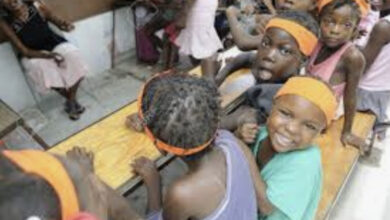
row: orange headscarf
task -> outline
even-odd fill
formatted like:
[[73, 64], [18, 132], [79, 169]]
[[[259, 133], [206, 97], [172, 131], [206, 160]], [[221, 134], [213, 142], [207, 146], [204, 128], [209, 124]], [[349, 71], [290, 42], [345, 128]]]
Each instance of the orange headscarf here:
[[[364, 0], [354, 0], [358, 5], [362, 15], [362, 17], [366, 16], [370, 10], [371, 9], [370, 4], [368, 1]], [[334, 0], [320, 0], [318, 3], [318, 8], [320, 12], [326, 5], [327, 5], [333, 1]]]
[[299, 46], [300, 51], [306, 56], [310, 56], [315, 48], [318, 42], [318, 38], [309, 30], [303, 26], [293, 21], [287, 20], [288, 19], [279, 18], [275, 17], [277, 18], [272, 18], [268, 23], [266, 27], [266, 29], [273, 27], [281, 28], [282, 29], [286, 31], [294, 37], [297, 42]]
[[302, 97], [308, 100], [314, 104], [322, 110], [326, 117], [327, 125], [329, 125], [333, 119], [335, 114], [338, 103], [336, 97], [331, 89], [323, 82], [314, 78], [308, 77], [292, 77], [284, 84], [274, 97], [275, 99], [281, 96], [286, 95], [297, 95]]
[[48, 153], [42, 151], [34, 150], [28, 150], [12, 151], [6, 150], [1, 153], [7, 158], [26, 173], [34, 174], [40, 177], [49, 183], [56, 192], [60, 202], [62, 220], [69, 220], [79, 212], [79, 204], [78, 199], [74, 185], [69, 176], [67, 172], [59, 160], [52, 155]]
[[[168, 152], [178, 156], [186, 156], [194, 154], [199, 152], [203, 150], [211, 144], [214, 139], [215, 135], [209, 140], [205, 143], [201, 145], [192, 148], [186, 149], [168, 144], [154, 136], [151, 130], [147, 127], [146, 123], [144, 123], [143, 128], [144, 126], [145, 133], [153, 142], [156, 147], [160, 149]], [[148, 84], [153, 80], [159, 77], [170, 74], [170, 73], [171, 72], [167, 71], [160, 74], [158, 74], [147, 81], [142, 88], [137, 101], [138, 107], [138, 115], [143, 122], [144, 120], [144, 114], [142, 110], [142, 102], [144, 94]]]

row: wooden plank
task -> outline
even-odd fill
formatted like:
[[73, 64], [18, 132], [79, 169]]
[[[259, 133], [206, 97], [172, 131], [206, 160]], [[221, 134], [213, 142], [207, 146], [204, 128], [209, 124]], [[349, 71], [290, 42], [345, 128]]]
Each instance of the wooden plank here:
[[49, 152], [63, 154], [75, 146], [81, 146], [95, 153], [95, 161], [94, 165], [95, 171], [100, 178], [111, 187], [115, 189], [119, 188], [135, 175], [129, 165], [134, 159], [143, 156], [155, 160], [161, 156], [160, 152], [157, 150], [147, 136], [129, 129], [125, 125], [125, 120], [127, 116], [137, 111], [137, 104], [135, 102], [97, 123], [93, 125], [53, 147]]
[[[334, 122], [324, 135], [323, 135], [315, 141], [321, 148], [323, 172], [324, 176], [322, 197], [316, 215], [316, 219], [324, 219], [335, 201], [355, 163], [359, 156], [359, 153], [357, 149], [349, 146], [347, 147], [343, 147], [340, 140], [341, 131], [345, 120], [341, 119]], [[375, 115], [364, 113], [356, 113], [352, 131], [355, 134], [365, 139], [371, 131], [375, 121]]]

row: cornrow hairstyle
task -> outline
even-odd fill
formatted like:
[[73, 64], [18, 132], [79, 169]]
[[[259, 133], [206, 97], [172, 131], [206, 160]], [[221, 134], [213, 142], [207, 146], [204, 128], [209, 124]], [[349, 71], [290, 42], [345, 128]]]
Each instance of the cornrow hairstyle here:
[[142, 110], [144, 114], [144, 121], [155, 137], [171, 145], [185, 149], [190, 149], [203, 144], [212, 139], [215, 134], [218, 127], [220, 107], [218, 90], [215, 85], [204, 79], [184, 74], [171, 74], [158, 77], [149, 82], [145, 90], [142, 102]]
[[333, 0], [333, 1], [326, 5], [324, 7], [321, 11], [319, 16], [320, 18], [331, 11], [333, 11], [346, 5], [350, 6], [352, 9], [353, 13], [357, 20], [356, 25], [358, 25], [360, 21], [362, 16], [359, 6], [356, 2], [355, 0]]
[[15, 166], [0, 154], [0, 164], [6, 166], [0, 168], [2, 170], [0, 178], [0, 219], [27, 219], [32, 216], [36, 216], [43, 220], [50, 219], [61, 219], [61, 216], [59, 204], [59, 200], [54, 190], [47, 182], [37, 176], [24, 173]]
[[309, 13], [301, 11], [287, 10], [288, 11], [284, 11], [277, 15], [277, 17], [285, 19], [296, 22], [304, 27], [308, 30], [312, 32], [317, 38], [320, 38], [320, 28], [317, 21], [312, 17]]

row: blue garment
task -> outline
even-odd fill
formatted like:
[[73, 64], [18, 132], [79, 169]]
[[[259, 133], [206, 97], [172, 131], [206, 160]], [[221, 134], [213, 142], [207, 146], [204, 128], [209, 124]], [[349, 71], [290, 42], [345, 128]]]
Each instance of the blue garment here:
[[[266, 183], [267, 187], [267, 196], [270, 202], [275, 206], [276, 210], [269, 216], [258, 216], [262, 220], [310, 220], [314, 219], [321, 195], [322, 189], [322, 173], [321, 156], [320, 149], [315, 144], [302, 150], [298, 150], [284, 153], [278, 153], [261, 169], [261, 176]], [[268, 135], [266, 127], [262, 127], [259, 133], [252, 153], [257, 157], [262, 142]]]
[[[237, 141], [233, 134], [225, 130], [219, 130], [215, 142], [215, 146], [221, 149], [225, 155], [227, 175], [226, 176], [226, 191], [224, 199], [220, 203], [218, 209], [202, 220], [253, 220], [257, 219], [257, 206], [255, 192], [250, 172], [250, 168], [245, 156], [238, 145]], [[148, 216], [147, 220], [162, 220], [161, 211]]]

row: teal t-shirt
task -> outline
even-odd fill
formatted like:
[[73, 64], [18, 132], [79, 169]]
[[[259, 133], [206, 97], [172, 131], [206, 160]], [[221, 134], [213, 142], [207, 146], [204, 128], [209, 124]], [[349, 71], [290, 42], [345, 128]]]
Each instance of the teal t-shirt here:
[[[265, 216], [258, 215], [260, 220], [313, 220], [316, 213], [317, 207], [321, 196], [322, 188], [322, 170], [320, 149], [315, 144], [303, 150], [299, 150], [283, 153], [277, 153], [265, 166], [261, 171], [261, 175], [267, 186], [267, 196], [270, 202], [274, 205], [276, 209], [271, 215]], [[262, 127], [259, 132], [256, 142], [253, 148], [253, 153], [256, 157], [262, 142], [268, 135], [267, 128]]]

